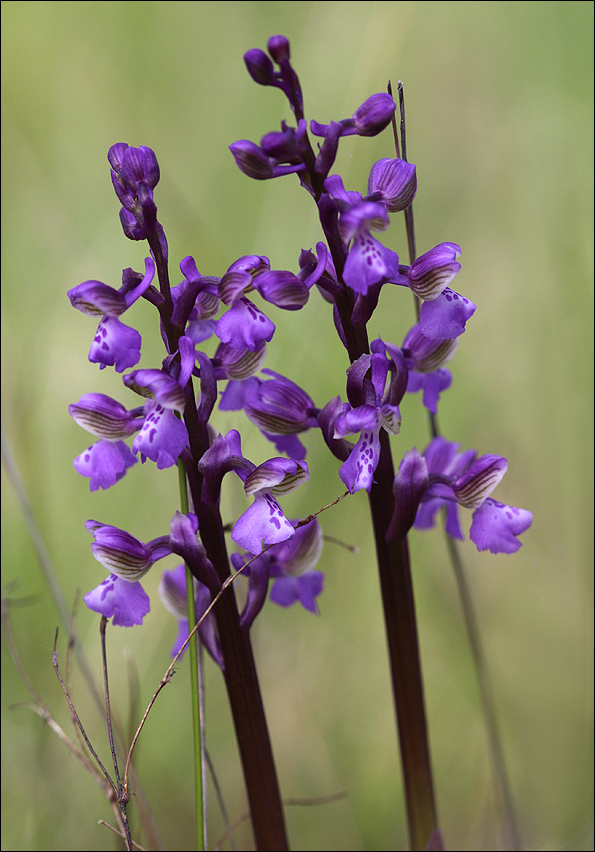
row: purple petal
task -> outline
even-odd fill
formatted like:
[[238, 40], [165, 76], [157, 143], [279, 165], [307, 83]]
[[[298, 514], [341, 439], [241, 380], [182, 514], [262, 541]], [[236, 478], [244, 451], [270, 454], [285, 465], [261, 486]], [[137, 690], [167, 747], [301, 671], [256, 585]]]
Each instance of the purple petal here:
[[466, 321], [474, 314], [476, 307], [474, 303], [446, 287], [438, 297], [431, 301], [424, 301], [421, 306], [419, 328], [424, 335], [429, 338], [438, 338], [453, 339], [464, 333]]
[[145, 259], [145, 269], [146, 271], [144, 276], [137, 286], [125, 293], [126, 305], [128, 309], [148, 288], [152, 283], [155, 273], [155, 262], [150, 256]]
[[460, 540], [464, 540], [464, 536], [460, 526], [458, 505], [454, 502], [446, 501], [446, 508], [445, 529], [450, 537]]
[[316, 425], [316, 420], [312, 418], [311, 413], [314, 406], [312, 399], [297, 385], [281, 375], [269, 370], [262, 371], [274, 377], [266, 382], [252, 376], [243, 386], [243, 404], [246, 414], [262, 431], [277, 435], [282, 434], [296, 434]]
[[380, 443], [378, 431], [363, 431], [355, 447], [347, 460], [340, 468], [339, 475], [346, 487], [352, 494], [359, 490], [364, 489], [369, 493], [374, 481], [374, 474], [380, 455]]
[[178, 619], [185, 618], [187, 614], [186, 591], [186, 574], [184, 565], [180, 565], [175, 568], [164, 570], [159, 585], [159, 593], [163, 603], [167, 610]]
[[[185, 405], [183, 388], [180, 383], [163, 370], [151, 369], [140, 369], [124, 376], [123, 381], [126, 386], [143, 397], [153, 399], [163, 407], [183, 413]], [[180, 339], [182, 343], [183, 371], [179, 374], [183, 378], [186, 373], [189, 377], [194, 361], [194, 347], [189, 338], [184, 337]], [[189, 370], [189, 359], [191, 362]]]
[[265, 545], [278, 543], [287, 539], [294, 535], [295, 530], [283, 513], [279, 505], [272, 495], [266, 492], [257, 494], [253, 504], [237, 521], [232, 532], [232, 538], [239, 546], [256, 555], [261, 553]]
[[132, 467], [137, 461], [128, 447], [122, 441], [114, 442], [100, 440], [91, 446], [77, 457], [73, 463], [75, 468], [79, 474], [90, 478], [90, 491], [109, 488], [124, 476], [128, 468]]
[[452, 485], [457, 502], [467, 508], [475, 509], [479, 507], [499, 483], [508, 469], [508, 463], [505, 458], [495, 455], [485, 455], [474, 461], [471, 465]]
[[415, 529], [429, 529], [434, 527], [436, 514], [442, 507], [446, 505], [446, 501], [440, 498], [431, 498], [422, 502], [419, 506], [414, 524]]
[[89, 280], [69, 290], [67, 294], [73, 307], [90, 316], [99, 316], [103, 315], [117, 317], [127, 310], [126, 298], [119, 292], [110, 286], [95, 280]]
[[187, 336], [197, 345], [207, 340], [215, 334], [216, 328], [216, 320], [208, 319], [204, 320], [200, 319], [188, 322], [186, 329]]
[[364, 233], [355, 237], [344, 268], [343, 278], [346, 284], [356, 292], [365, 295], [368, 291], [369, 287], [379, 282], [386, 281], [398, 274], [398, 256], [386, 248], [368, 233]]
[[267, 439], [273, 443], [277, 451], [283, 453], [292, 459], [299, 461], [303, 461], [307, 455], [307, 451], [304, 445], [296, 435], [275, 435], [263, 431], [262, 433]]
[[255, 277], [253, 286], [260, 294], [262, 298], [280, 308], [288, 310], [299, 310], [307, 303], [309, 296], [309, 288], [290, 271], [275, 271], [271, 270]]
[[134, 440], [133, 445], [133, 451], [141, 454], [141, 460], [144, 464], [146, 457], [157, 463], [158, 470], [173, 466], [189, 441], [186, 425], [175, 415], [173, 411], [164, 409], [161, 405], [153, 405], [148, 414], [141, 430]]
[[209, 491], [209, 500], [218, 500], [220, 488], [223, 476], [234, 469], [243, 482], [251, 469], [255, 469], [255, 465], [242, 457], [240, 433], [235, 430], [230, 430], [226, 436], [218, 435], [213, 441], [211, 446], [200, 459], [198, 465], [199, 471], [205, 476], [205, 483]]
[[273, 177], [273, 165], [267, 156], [259, 146], [249, 140], [238, 140], [230, 145], [229, 148], [234, 158], [239, 169], [247, 176], [259, 180], [265, 180]]
[[111, 573], [123, 579], [127, 582], [134, 582], [140, 579], [150, 568], [155, 560], [149, 548], [142, 542], [124, 530], [92, 520], [85, 522], [85, 527], [94, 537], [94, 541], [91, 545], [93, 556]]
[[[186, 599], [186, 570], [184, 565], [179, 565], [175, 569], [164, 571], [159, 585], [159, 592], [165, 606], [178, 620], [178, 636], [170, 652], [172, 657], [177, 655], [188, 636], [187, 604]], [[217, 664], [221, 666], [222, 662], [215, 622], [210, 613], [203, 621], [198, 629], [201, 640]], [[197, 621], [203, 616], [212, 599], [210, 592], [202, 583], [194, 579], [193, 584], [195, 603], [195, 613]]]
[[380, 412], [382, 416], [382, 427], [390, 434], [398, 434], [400, 430], [402, 420], [399, 406], [386, 403], [380, 407]]
[[480, 551], [488, 550], [494, 553], [513, 553], [519, 550], [522, 544], [516, 537], [526, 531], [531, 525], [533, 517], [530, 511], [509, 506], [488, 498], [473, 514], [473, 519], [470, 531], [470, 537]]
[[227, 384], [221, 395], [219, 403], [219, 410], [226, 411], [232, 411], [241, 410], [243, 407], [243, 391], [242, 386], [243, 382], [231, 380]]
[[324, 575], [316, 570], [296, 577], [288, 576], [281, 576], [274, 581], [270, 594], [271, 601], [283, 607], [288, 607], [299, 601], [305, 609], [315, 614], [319, 612], [315, 598], [323, 591], [324, 581]]
[[139, 582], [128, 582], [112, 574], [96, 588], [83, 597], [88, 608], [108, 618], [113, 617], [113, 625], [128, 627], [142, 624], [143, 618], [150, 610], [150, 599]]
[[408, 376], [407, 389], [407, 393], [416, 393], [424, 387], [424, 381], [425, 377], [421, 374], [409, 371]]
[[265, 462], [252, 470], [244, 480], [244, 488], [246, 495], [255, 494], [260, 491], [270, 491], [282, 493], [286, 493], [295, 488], [300, 484], [310, 478], [307, 462], [293, 459], [287, 459], [280, 457], [275, 457]]
[[366, 404], [353, 409], [340, 413], [335, 420], [333, 438], [341, 438], [348, 434], [352, 434], [364, 431], [375, 431], [379, 429], [382, 421], [382, 415], [379, 408], [370, 404]]
[[[353, 121], [356, 133], [361, 136], [374, 136], [381, 132], [388, 124], [391, 120], [396, 108], [396, 104], [388, 93], [381, 92], [372, 95], [357, 109], [353, 115]], [[350, 135], [348, 132], [343, 135]]]
[[135, 147], [129, 146], [123, 153], [121, 160], [121, 166], [120, 170], [122, 179], [130, 186], [136, 190], [142, 183], [154, 189], [159, 180], [160, 172], [157, 159], [153, 150], [146, 146]]
[[317, 571], [311, 571], [297, 576], [298, 584], [298, 592], [300, 602], [305, 609], [315, 614], [319, 613], [316, 601], [317, 596], [322, 593], [324, 586], [324, 573]]
[[226, 378], [237, 381], [246, 379], [253, 376], [260, 368], [266, 357], [266, 345], [264, 342], [257, 351], [253, 351], [247, 348], [241, 349], [236, 349], [228, 344], [221, 343], [217, 348], [214, 359], [219, 364], [217, 371], [221, 370]]
[[92, 363], [99, 363], [102, 370], [107, 366], [115, 366], [116, 372], [122, 373], [124, 369], [135, 366], [140, 359], [142, 338], [138, 331], [126, 325], [114, 317], [105, 316], [99, 323], [88, 357]]
[[138, 418], [118, 402], [105, 394], [97, 393], [90, 393], [82, 396], [78, 403], [71, 404], [68, 409], [70, 415], [76, 423], [98, 437], [110, 441], [117, 441], [134, 433], [138, 427]]
[[299, 601], [303, 607], [314, 614], [318, 613], [318, 607], [315, 600], [324, 588], [324, 575], [319, 571], [310, 571], [306, 574], [302, 574], [298, 577], [278, 577], [273, 584], [270, 596], [271, 600], [279, 606], [287, 607]]
[[280, 606], [286, 607], [290, 606], [299, 600], [298, 577], [292, 577], [280, 576], [274, 582], [270, 594], [270, 600]]
[[449, 388], [452, 382], [452, 376], [449, 370], [442, 368], [432, 373], [422, 375], [423, 395], [422, 400], [424, 407], [435, 415], [437, 414], [437, 407], [441, 392]]
[[213, 566], [207, 556], [206, 550], [197, 535], [198, 529], [198, 517], [192, 513], [185, 514], [176, 511], [170, 522], [170, 535], [168, 539], [168, 545], [174, 553], [182, 557], [195, 577], [210, 588], [219, 589], [221, 584]]
[[415, 371], [423, 373], [431, 373], [442, 367], [453, 357], [458, 345], [458, 341], [454, 339], [428, 338], [420, 332], [419, 325], [415, 325], [408, 332], [403, 342], [403, 349], [407, 350], [407, 360], [409, 364]]
[[451, 472], [451, 466], [458, 450], [459, 444], [447, 441], [444, 437], [438, 436], [431, 441], [424, 451], [423, 455], [426, 459], [429, 474], [447, 474]]
[[459, 245], [452, 243], [442, 243], [427, 252], [416, 259], [409, 269], [407, 275], [411, 289], [421, 298], [425, 300], [434, 300], [450, 284], [460, 270], [461, 266], [455, 259], [462, 253]]
[[247, 570], [248, 578], [248, 589], [245, 606], [242, 612], [240, 622], [242, 627], [249, 628], [265, 603], [269, 582], [269, 574], [266, 562], [260, 558], [253, 561]]
[[178, 619], [178, 632], [177, 637], [171, 649], [170, 655], [173, 659], [178, 654], [182, 646], [187, 639], [189, 632], [187, 619]]
[[257, 351], [261, 347], [263, 342], [271, 340], [275, 330], [275, 325], [269, 318], [246, 298], [239, 298], [217, 322], [216, 329], [216, 335], [223, 343], [229, 343], [236, 349], [248, 348], [252, 351]]

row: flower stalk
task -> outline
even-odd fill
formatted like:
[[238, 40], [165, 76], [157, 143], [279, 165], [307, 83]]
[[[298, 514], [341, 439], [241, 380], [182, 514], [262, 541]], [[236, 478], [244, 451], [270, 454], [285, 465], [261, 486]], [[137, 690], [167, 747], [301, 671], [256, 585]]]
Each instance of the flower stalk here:
[[394, 477], [390, 447], [382, 449], [376, 476], [377, 481], [370, 491], [369, 500], [372, 518], [389, 655], [391, 679], [395, 704], [411, 850], [426, 850], [430, 839], [438, 829], [437, 809], [435, 799], [425, 707], [421, 662], [407, 536], [387, 540], [386, 536], [393, 509], [392, 488]]

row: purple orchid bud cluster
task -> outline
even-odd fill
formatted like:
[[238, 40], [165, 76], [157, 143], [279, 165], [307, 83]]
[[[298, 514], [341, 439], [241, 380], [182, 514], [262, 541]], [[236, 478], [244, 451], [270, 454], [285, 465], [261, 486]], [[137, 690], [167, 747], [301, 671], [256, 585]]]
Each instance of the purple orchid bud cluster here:
[[[332, 172], [341, 138], [375, 136], [390, 124], [396, 107], [390, 94], [373, 94], [347, 118], [325, 124], [305, 120], [300, 82], [291, 64], [288, 40], [278, 35], [269, 40], [268, 53], [250, 49], [243, 59], [256, 83], [281, 89], [296, 121], [264, 135], [259, 144], [243, 139], [228, 146], [241, 172], [259, 181], [296, 174], [318, 208], [323, 240], [299, 253], [294, 270], [275, 269], [268, 257], [254, 254], [234, 260], [221, 275], [202, 275], [191, 255], [179, 263], [181, 282], [170, 287], [166, 233], [158, 219], [154, 194], [159, 178], [158, 160], [151, 148], [115, 144], [107, 154], [125, 236], [149, 242], [144, 274], [125, 269], [119, 289], [89, 280], [68, 292], [73, 307], [100, 320], [89, 353], [89, 361], [123, 374], [123, 388], [142, 397], [143, 403], [129, 407], [99, 392], [88, 393], [68, 408], [74, 420], [98, 439], [75, 459], [75, 469], [90, 480], [91, 491], [112, 487], [138, 462], [152, 461], [160, 469], [184, 465], [192, 512], [173, 515], [169, 534], [145, 545], [124, 531], [92, 521], [86, 526], [94, 535], [93, 555], [109, 570], [109, 578], [85, 597], [88, 606], [122, 625], [140, 624], [150, 605], [139, 582], [155, 561], [173, 552], [181, 556], [194, 574], [197, 615], [203, 612], [226, 578], [202, 533], [203, 518], [218, 509], [223, 477], [232, 471], [242, 480], [248, 506], [238, 519], [228, 521], [232, 540], [241, 549], [230, 560], [248, 579], [247, 601], [239, 617], [242, 625], [250, 625], [263, 605], [272, 579], [271, 600], [285, 607], [297, 601], [315, 613], [324, 575], [314, 569], [321, 552], [322, 534], [317, 520], [303, 526], [283, 515], [281, 496], [309, 478], [303, 434], [316, 429], [340, 464], [337, 475], [349, 493], [373, 489], [384, 436], [399, 434], [404, 395], [421, 392], [422, 404], [435, 416], [441, 395], [451, 386], [452, 376], [447, 366], [477, 306], [450, 287], [461, 268], [459, 245], [443, 241], [406, 265], [373, 235], [388, 229], [391, 214], [408, 209], [417, 191], [416, 167], [400, 158], [383, 158], [371, 166], [366, 195], [345, 188], [341, 175]], [[405, 452], [394, 482], [394, 513], [385, 536], [400, 539], [412, 528], [432, 527], [439, 509], [444, 509], [448, 534], [463, 539], [457, 507], [473, 511], [470, 536], [480, 550], [512, 553], [521, 546], [517, 537], [531, 525], [531, 513], [496, 502], [490, 495], [506, 471], [507, 461], [499, 456], [457, 452], [459, 446], [437, 436], [421, 454], [415, 449]], [[264, 366], [281, 311], [300, 311], [314, 292], [333, 305], [333, 323], [350, 360], [346, 383], [332, 400], [316, 403], [306, 390]], [[409, 289], [420, 301], [419, 318], [400, 344], [378, 339], [368, 343], [368, 326], [389, 286]], [[165, 354], [162, 364], [133, 370], [141, 360], [141, 334], [121, 320], [141, 296], [157, 307]], [[166, 607], [179, 618], [181, 635], [187, 627], [180, 573], [177, 569], [164, 573], [160, 588]], [[256, 426], [278, 453], [257, 464], [241, 455], [241, 431]], [[224, 665], [215, 622], [206, 618], [201, 635], [214, 660]], [[218, 409], [238, 412], [238, 429], [218, 435], [214, 418]]]

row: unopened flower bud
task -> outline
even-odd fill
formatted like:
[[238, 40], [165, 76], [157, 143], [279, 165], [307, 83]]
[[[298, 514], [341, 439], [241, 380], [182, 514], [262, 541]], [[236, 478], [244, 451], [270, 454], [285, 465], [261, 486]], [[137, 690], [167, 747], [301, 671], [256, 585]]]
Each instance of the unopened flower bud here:
[[268, 50], [275, 63], [280, 64], [284, 61], [289, 60], [290, 56], [290, 51], [289, 42], [286, 37], [280, 35], [269, 38], [267, 45]]
[[240, 140], [228, 146], [231, 152], [239, 169], [249, 177], [258, 180], [265, 180], [273, 177], [273, 167], [269, 159], [263, 151], [254, 143], [248, 140]]
[[361, 136], [375, 136], [385, 128], [391, 120], [396, 106], [391, 96], [387, 93], [378, 93], [369, 97], [356, 111], [353, 116], [353, 121], [357, 134]]
[[253, 80], [261, 85], [277, 85], [275, 74], [274, 67], [269, 57], [261, 49], [251, 49], [244, 54], [244, 61], [248, 71]]
[[417, 185], [416, 166], [401, 159], [384, 158], [374, 164], [370, 172], [368, 183], [368, 196], [373, 195], [386, 204], [389, 211], [394, 212], [405, 210], [411, 204], [416, 193]]

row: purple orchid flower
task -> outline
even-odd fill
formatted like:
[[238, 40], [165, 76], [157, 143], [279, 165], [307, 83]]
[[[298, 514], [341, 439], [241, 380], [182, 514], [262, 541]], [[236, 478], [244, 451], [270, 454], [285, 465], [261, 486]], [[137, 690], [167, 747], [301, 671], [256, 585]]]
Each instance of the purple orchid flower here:
[[224, 343], [228, 343], [238, 349], [248, 348], [253, 351], [259, 350], [264, 342], [271, 342], [275, 329], [274, 323], [258, 308], [248, 299], [240, 296], [233, 304], [227, 312], [217, 321], [216, 330], [217, 337]]
[[329, 253], [326, 246], [323, 242], [318, 242], [316, 246], [316, 260], [314, 264], [305, 264], [301, 262], [302, 252], [300, 256], [300, 272], [296, 275], [290, 271], [276, 270], [266, 270], [255, 276], [252, 283], [254, 289], [258, 291], [262, 298], [280, 308], [286, 310], [299, 310], [307, 303], [310, 289], [324, 274]]
[[188, 337], [182, 337], [179, 342], [181, 358], [177, 380], [163, 370], [137, 370], [123, 377], [124, 384], [142, 396], [149, 397], [143, 408], [128, 410], [118, 402], [103, 394], [86, 394], [75, 404], [69, 405], [69, 412], [77, 423], [101, 439], [77, 457], [74, 462], [75, 469], [82, 475], [90, 477], [90, 491], [109, 488], [123, 477], [136, 460], [122, 439], [137, 433], [132, 446], [133, 453], [140, 453], [142, 463], [149, 457], [161, 469], [173, 466], [188, 443], [188, 433], [184, 423], [174, 412], [184, 413], [185, 401], [183, 389], [194, 367], [195, 353], [194, 345]]
[[[348, 458], [340, 468], [339, 475], [351, 494], [364, 488], [369, 493], [374, 481], [374, 474], [380, 457], [380, 431], [382, 427], [391, 434], [398, 434], [402, 422], [398, 405], [405, 390], [402, 372], [391, 358], [387, 358], [383, 341], [375, 341], [372, 345], [372, 355], [362, 355], [348, 370], [348, 395], [354, 407], [344, 406], [334, 421], [334, 439], [342, 438], [351, 433], [360, 433], [360, 437]], [[387, 376], [391, 367], [395, 372], [388, 385], [386, 393]]]
[[274, 323], [243, 294], [254, 289], [254, 280], [257, 276], [270, 269], [268, 258], [254, 255], [241, 258], [231, 265], [220, 282], [218, 295], [222, 301], [231, 307], [216, 323], [216, 335], [221, 341], [241, 350], [247, 348], [253, 351], [259, 350], [264, 342], [271, 342], [275, 329]]
[[399, 275], [393, 279], [392, 283], [408, 286], [422, 301], [420, 312], [419, 329], [428, 338], [437, 338], [450, 339], [458, 337], [464, 332], [466, 323], [477, 309], [474, 303], [452, 290], [449, 285], [460, 270], [461, 266], [456, 259], [462, 252], [457, 244], [446, 242], [438, 245], [416, 259], [410, 267], [401, 266]]
[[273, 64], [267, 55], [259, 49], [251, 49], [243, 56], [247, 69], [254, 81], [261, 85], [279, 87], [287, 97], [294, 113], [299, 118], [303, 113], [303, 99], [299, 80], [290, 62], [290, 47], [288, 39], [280, 34], [272, 37], [268, 40], [267, 48], [272, 59], [278, 66], [279, 70], [275, 70]]
[[214, 437], [210, 446], [198, 462], [198, 468], [204, 479], [204, 499], [216, 505], [220, 498], [221, 484], [224, 476], [234, 470], [243, 482], [249, 473], [255, 469], [256, 465], [243, 457], [241, 447], [241, 436], [237, 430], [231, 430], [224, 436], [220, 434]]
[[303, 461], [277, 457], [268, 460], [254, 469], [243, 478], [243, 473], [239, 472], [244, 481], [244, 490], [247, 496], [254, 496], [254, 501], [247, 511], [242, 514], [235, 524], [232, 533], [232, 538], [239, 546], [256, 555], [260, 554], [265, 546], [285, 541], [295, 534], [295, 529], [283, 513], [276, 496], [287, 493], [309, 478], [308, 465]]
[[91, 546], [94, 557], [110, 572], [110, 576], [83, 598], [88, 608], [108, 618], [113, 617], [113, 625], [130, 626], [142, 623], [144, 617], [150, 610], [150, 601], [139, 581], [150, 569], [155, 562], [171, 553], [168, 536], [162, 536], [145, 544], [128, 533], [115, 527], [90, 520], [85, 523], [86, 529], [93, 534], [95, 541]]
[[92, 393], [83, 395], [78, 403], [69, 405], [69, 412], [75, 422], [101, 439], [89, 447], [74, 460], [74, 466], [79, 474], [90, 478], [90, 491], [109, 488], [123, 477], [129, 468], [136, 464], [137, 460], [123, 440], [138, 431], [144, 422], [144, 416], [140, 408], [129, 411], [117, 401], [103, 394]]
[[68, 291], [68, 296], [73, 306], [85, 314], [101, 317], [88, 357], [91, 362], [100, 364], [100, 369], [113, 365], [117, 372], [136, 365], [140, 359], [141, 337], [137, 331], [122, 323], [119, 318], [147, 289], [152, 283], [155, 272], [155, 263], [149, 256], [145, 261], [146, 272], [143, 278], [130, 269], [124, 270], [122, 287], [118, 290], [95, 280], [87, 281]]
[[464, 539], [458, 516], [458, 506], [473, 509], [470, 537], [479, 550], [488, 550], [494, 553], [514, 553], [522, 546], [517, 537], [532, 525], [532, 512], [503, 504], [489, 496], [505, 474], [508, 466], [507, 459], [496, 455], [485, 455], [477, 459], [474, 450], [457, 453], [458, 445], [438, 436], [430, 443], [422, 456], [415, 448], [405, 454], [394, 483], [395, 511], [386, 538], [402, 537], [412, 525], [418, 529], [433, 528], [437, 511], [445, 508], [445, 529], [452, 538]]
[[78, 402], [69, 406], [69, 413], [75, 422], [91, 433], [107, 441], [116, 442], [131, 436], [139, 429], [142, 424], [141, 410], [139, 408], [129, 411], [121, 404], [107, 395], [99, 393], [90, 393], [82, 396]]
[[168, 409], [156, 402], [149, 400], [145, 405], [144, 411], [145, 417], [142, 429], [133, 442], [132, 449], [134, 453], [140, 453], [141, 461], [144, 465], [147, 458], [155, 462], [160, 470], [173, 466], [189, 442], [188, 433], [184, 422], [175, 415], [174, 411]]
[[85, 595], [84, 600], [88, 608], [108, 618], [113, 618], [113, 625], [118, 626], [129, 627], [142, 624], [144, 617], [150, 610], [150, 600], [140, 582], [128, 582], [111, 573], [100, 585]]
[[177, 380], [163, 370], [149, 369], [137, 370], [123, 377], [124, 384], [142, 396], [149, 397], [144, 407], [144, 421], [139, 433], [134, 440], [132, 448], [134, 453], [140, 453], [142, 464], [148, 458], [155, 462], [160, 470], [173, 466], [189, 441], [188, 434], [185, 424], [175, 413], [183, 414], [185, 406], [184, 388], [194, 368], [195, 350], [193, 342], [188, 337], [181, 337], [179, 343], [181, 365]]
[[321, 572], [313, 570], [320, 558], [323, 545], [322, 530], [316, 518], [308, 523], [297, 527], [293, 538], [270, 547], [256, 558], [250, 553], [241, 554], [237, 553], [231, 555], [232, 564], [237, 571], [242, 570], [249, 582], [247, 599], [241, 618], [242, 625], [249, 627], [264, 604], [270, 580], [274, 579], [270, 595], [271, 601], [283, 607], [288, 607], [299, 601], [305, 609], [315, 614], [319, 613], [316, 598], [321, 594], [324, 584], [324, 576]]
[[364, 201], [359, 194], [345, 191], [340, 175], [333, 175], [325, 180], [325, 188], [340, 210], [339, 233], [345, 245], [351, 244], [343, 272], [344, 283], [358, 293], [365, 296], [369, 288], [400, 277], [398, 255], [385, 247], [371, 235], [370, 230], [384, 230], [388, 227], [389, 219], [386, 205], [380, 202]]
[[[259, 85], [278, 87], [286, 96], [297, 119], [297, 128], [290, 128], [283, 121], [281, 132], [267, 134], [261, 141], [261, 148], [248, 140], [241, 140], [229, 146], [237, 165], [243, 173], [255, 179], [263, 180], [306, 170], [304, 159], [310, 149], [310, 145], [307, 139], [307, 125], [303, 117], [303, 100], [299, 80], [290, 63], [290, 49], [288, 40], [282, 36], [274, 36], [269, 39], [267, 47], [271, 58], [259, 49], [252, 49], [246, 52], [244, 59], [248, 72]], [[273, 61], [278, 65], [279, 71], [275, 70]]]
[[276, 498], [281, 494], [287, 493], [309, 478], [308, 465], [303, 461], [278, 457], [270, 459], [257, 467], [242, 455], [241, 438], [237, 430], [232, 430], [224, 436], [220, 435], [215, 438], [211, 446], [200, 459], [198, 467], [204, 477], [205, 499], [214, 503], [219, 500], [222, 478], [229, 472], [234, 471], [244, 483], [245, 495], [254, 497], [254, 503], [239, 518], [232, 530], [232, 538], [239, 546], [256, 555], [260, 554], [264, 547], [284, 541], [294, 535], [294, 529], [283, 513]]

